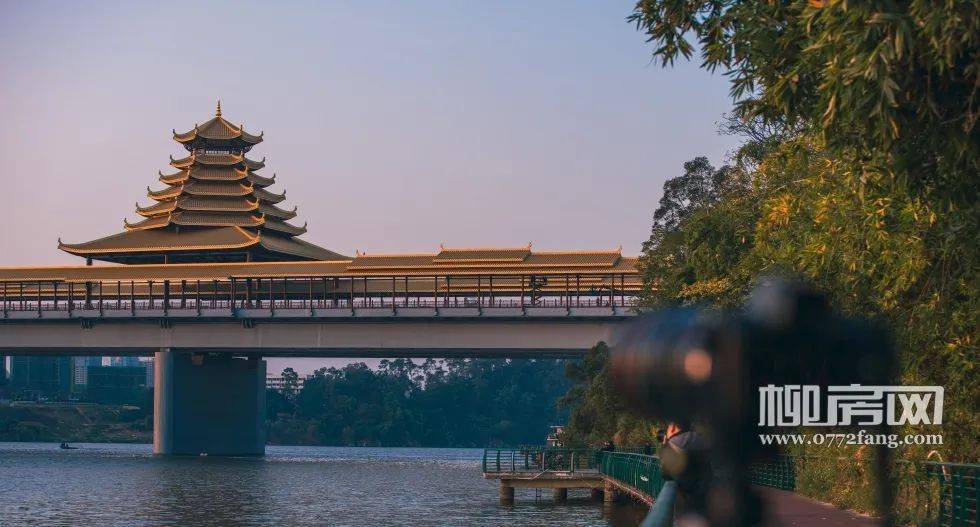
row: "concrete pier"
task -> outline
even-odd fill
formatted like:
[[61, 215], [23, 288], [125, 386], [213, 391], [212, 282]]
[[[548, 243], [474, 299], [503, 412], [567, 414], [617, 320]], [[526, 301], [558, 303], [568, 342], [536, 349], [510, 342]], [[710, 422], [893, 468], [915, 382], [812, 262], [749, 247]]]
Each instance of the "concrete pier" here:
[[484, 473], [484, 477], [488, 479], [498, 479], [500, 483], [499, 497], [502, 504], [514, 503], [514, 488], [552, 489], [554, 500], [560, 502], [567, 501], [568, 489], [603, 489], [603, 476], [597, 472], [589, 469], [577, 472], [518, 472]]
[[258, 358], [239, 358], [224, 354], [194, 354], [163, 349], [155, 354], [154, 377], [154, 443], [153, 450], [155, 454], [176, 455], [261, 456], [265, 450], [265, 361]]
[[506, 481], [501, 480], [500, 484], [499, 493], [499, 499], [502, 504], [512, 504], [514, 501], [515, 490], [513, 486], [506, 485]]
[[604, 481], [603, 499], [604, 503], [612, 503], [617, 501], [619, 492], [616, 486], [609, 481]]

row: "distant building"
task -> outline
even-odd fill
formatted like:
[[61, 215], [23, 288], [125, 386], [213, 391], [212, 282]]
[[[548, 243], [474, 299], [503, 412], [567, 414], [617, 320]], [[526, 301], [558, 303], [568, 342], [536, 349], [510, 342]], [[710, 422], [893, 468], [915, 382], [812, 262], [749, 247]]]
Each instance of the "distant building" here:
[[0, 386], [3, 386], [7, 384], [7, 376], [6, 361], [6, 357], [0, 354]]
[[146, 384], [146, 368], [142, 366], [90, 366], [87, 373], [88, 381], [86, 389], [87, 399], [97, 403], [110, 404], [138, 404], [143, 401]]
[[146, 376], [145, 381], [145, 386], [148, 388], [154, 388], [154, 382], [155, 362], [153, 358], [150, 358], [144, 361], [141, 364], [145, 369]]
[[113, 367], [139, 367], [143, 365], [139, 357], [133, 356], [115, 356], [110, 358], [109, 365]]
[[62, 356], [13, 356], [11, 360], [10, 385], [11, 394], [16, 397], [32, 399], [41, 399], [67, 400], [71, 393], [73, 377], [72, 357]]
[[102, 357], [94, 357], [87, 356], [83, 357], [73, 357], [73, 383], [78, 391], [80, 387], [86, 386], [88, 382], [88, 367], [93, 366], [102, 366]]
[[269, 389], [274, 390], [287, 395], [296, 395], [301, 391], [306, 379], [302, 377], [296, 379], [296, 384], [295, 389], [287, 390], [286, 385], [286, 379], [281, 376], [270, 376], [266, 378], [266, 388]]

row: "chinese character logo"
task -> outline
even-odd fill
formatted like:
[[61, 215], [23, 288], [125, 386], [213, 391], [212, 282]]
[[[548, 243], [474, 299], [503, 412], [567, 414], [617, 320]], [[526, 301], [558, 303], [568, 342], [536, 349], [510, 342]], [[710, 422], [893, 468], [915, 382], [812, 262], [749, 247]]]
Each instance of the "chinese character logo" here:
[[770, 384], [759, 388], [759, 426], [780, 427], [810, 426], [891, 425], [942, 425], [942, 416], [944, 389], [940, 386], [864, 386], [857, 384], [846, 386], [828, 386], [825, 398], [821, 396], [821, 387], [814, 385], [792, 385], [778, 386]]

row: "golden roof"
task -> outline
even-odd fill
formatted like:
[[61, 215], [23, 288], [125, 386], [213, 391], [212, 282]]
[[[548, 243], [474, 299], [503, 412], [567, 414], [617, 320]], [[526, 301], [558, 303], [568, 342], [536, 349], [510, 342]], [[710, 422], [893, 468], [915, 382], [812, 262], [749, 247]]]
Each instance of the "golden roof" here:
[[[133, 223], [123, 220], [126, 232], [81, 244], [59, 244], [60, 248], [74, 254], [94, 254], [102, 260], [130, 263], [148, 263], [156, 261], [175, 261], [166, 257], [169, 252], [187, 253], [182, 247], [167, 248], [167, 242], [179, 240], [178, 234], [184, 231], [216, 233], [224, 241], [214, 244], [213, 254], [178, 254], [186, 260], [229, 261], [245, 258], [255, 258], [267, 260], [320, 259], [337, 257], [337, 253], [291, 238], [306, 233], [306, 226], [300, 227], [284, 222], [296, 216], [296, 207], [291, 211], [274, 206], [285, 199], [285, 192], [278, 194], [263, 189], [276, 183], [275, 173], [270, 179], [253, 173], [264, 167], [264, 161], [249, 160], [244, 153], [263, 138], [246, 133], [243, 126], [235, 126], [221, 116], [220, 103], [215, 118], [182, 134], [174, 133], [174, 138], [190, 151], [190, 155], [181, 159], [170, 158], [170, 164], [178, 171], [170, 174], [159, 173], [159, 180], [168, 186], [160, 191], [147, 188], [147, 196], [157, 202], [146, 206], [136, 205], [136, 213], [145, 218]], [[226, 250], [240, 248], [240, 236], [227, 228], [237, 228], [252, 238], [249, 252]], [[155, 234], [129, 235], [140, 231], [160, 231]], [[153, 255], [141, 254], [151, 252], [161, 253]], [[233, 234], [231, 242], [225, 239]]]
[[136, 230], [153, 229], [167, 226], [170, 222], [170, 214], [152, 217], [137, 222], [133, 224], [124, 219], [124, 225], [125, 229], [131, 231]]
[[451, 263], [465, 261], [506, 262], [522, 262], [531, 252], [530, 244], [524, 247], [510, 248], [452, 248], [454, 249], [441, 248], [440, 252], [434, 257], [433, 262]]
[[176, 208], [177, 200], [175, 199], [169, 199], [167, 200], [162, 200], [152, 205], [144, 207], [140, 206], [137, 202], [136, 207], [137, 214], [146, 217], [152, 217], [171, 212]]
[[203, 124], [183, 133], [177, 133], [174, 129], [174, 138], [177, 142], [184, 143], [189, 143], [199, 138], [215, 140], [224, 140], [239, 139], [244, 142], [253, 145], [262, 141], [262, 134], [258, 135], [253, 135], [246, 132], [240, 126], [236, 126], [219, 116], [211, 119]]
[[298, 236], [307, 232], [306, 225], [302, 227], [297, 227], [282, 221], [271, 218], [269, 218], [264, 221], [263, 227], [294, 236]]
[[598, 273], [603, 272], [635, 272], [638, 259], [634, 257], [623, 257], [620, 250], [541, 252], [532, 252], [529, 246], [518, 248], [441, 248], [440, 253], [396, 254], [380, 254], [376, 255], [357, 253], [350, 266], [350, 270], [380, 274], [396, 272], [418, 274], [427, 272], [440, 274], [447, 273], [477, 273], [490, 270], [501, 273], [558, 270], [565, 272]]
[[[307, 260], [336, 260], [349, 261], [349, 257], [327, 250], [299, 239], [279, 236], [267, 233], [254, 234], [243, 228], [235, 226], [223, 226], [204, 228], [186, 228], [178, 230], [164, 229], [150, 229], [132, 230], [80, 244], [64, 244], [59, 239], [59, 249], [80, 256], [98, 258], [103, 255], [131, 253], [146, 253], [204, 251], [214, 252], [263, 249], [279, 255]], [[85, 267], [89, 269], [124, 269], [155, 266], [139, 265], [120, 267]], [[0, 268], [0, 280], [4, 275], [4, 268]], [[222, 265], [218, 264], [181, 264], [186, 265]]]
[[159, 229], [151, 230], [132, 230], [91, 241], [78, 244], [64, 244], [59, 239], [59, 249], [78, 255], [85, 256], [126, 251], [127, 252], [153, 252], [167, 250], [177, 250], [182, 251], [193, 250], [239, 249], [258, 243], [258, 236], [253, 236], [243, 229], [236, 227], [223, 227], [210, 229], [188, 229], [177, 231]]
[[181, 194], [183, 187], [181, 186], [171, 186], [161, 190], [155, 191], [148, 186], [147, 189], [147, 196], [152, 199], [160, 201], [176, 197]]
[[256, 227], [263, 225], [264, 221], [263, 217], [250, 214], [222, 213], [209, 213], [197, 211], [180, 211], [170, 214], [170, 222], [175, 225], [194, 226], [223, 226]]
[[259, 200], [258, 212], [270, 217], [286, 220], [296, 217], [297, 213], [297, 209], [295, 205], [292, 211], [282, 209], [274, 205], [260, 201]]
[[252, 185], [245, 185], [239, 182], [226, 182], [193, 180], [183, 185], [182, 190], [183, 194], [198, 196], [245, 196], [251, 194], [253, 190]]
[[259, 206], [259, 201], [250, 201], [246, 198], [242, 197], [210, 196], [206, 197], [190, 196], [178, 198], [176, 201], [177, 208], [187, 211], [209, 211], [232, 212], [244, 212], [257, 210]]
[[286, 199], [286, 194], [284, 190], [281, 194], [277, 194], [270, 192], [263, 188], [255, 188], [252, 193], [262, 201], [274, 204], [279, 203]]
[[171, 159], [170, 163], [174, 168], [183, 169], [189, 168], [196, 165], [211, 166], [234, 166], [251, 170], [257, 170], [265, 167], [264, 160], [260, 161], [251, 160], [242, 154], [226, 153], [207, 153], [201, 154], [194, 153], [181, 159]]
[[262, 141], [264, 133], [253, 135], [245, 132], [243, 124], [237, 126], [222, 117], [219, 101], [214, 117], [201, 125], [197, 125], [192, 129], [183, 133], [178, 133], [173, 129], [174, 140], [183, 144], [194, 143], [198, 138], [214, 141], [228, 141], [237, 140], [249, 146], [257, 144]]
[[[411, 276], [430, 285], [433, 276], [451, 276], [454, 288], [476, 288], [477, 276], [484, 276], [483, 287], [487, 287], [486, 275], [495, 274], [494, 287], [505, 287], [517, 277], [534, 275], [545, 280], [548, 288], [559, 291], [565, 287], [565, 275], [549, 280], [548, 276], [571, 274], [570, 285], [574, 287], [576, 279], [582, 287], [615, 283], [616, 289], [623, 285], [628, 291], [636, 291], [642, 286], [637, 257], [620, 255], [620, 251], [531, 252], [524, 262], [487, 262], [475, 249], [460, 250], [459, 256], [473, 255], [467, 265], [438, 263], [434, 261], [438, 253], [359, 255], [351, 259], [295, 238], [274, 236], [265, 232], [256, 236], [237, 226], [199, 229], [183, 229], [178, 232], [163, 229], [130, 231], [77, 245], [58, 244], [60, 248], [74, 254], [97, 257], [100, 253], [127, 252], [157, 252], [163, 250], [204, 251], [263, 248], [277, 254], [288, 254], [312, 260], [241, 263], [200, 263], [160, 265], [29, 267], [0, 268], [0, 281], [39, 280], [103, 280], [214, 279], [237, 277], [382, 276]], [[596, 261], [594, 265], [573, 265], [587, 261]], [[611, 262], [608, 255], [616, 255], [616, 262]]]

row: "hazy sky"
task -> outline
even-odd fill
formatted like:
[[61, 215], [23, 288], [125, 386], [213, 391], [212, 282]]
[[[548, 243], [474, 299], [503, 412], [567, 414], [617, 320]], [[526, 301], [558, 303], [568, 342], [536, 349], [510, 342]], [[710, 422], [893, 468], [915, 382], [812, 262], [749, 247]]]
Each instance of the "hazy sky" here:
[[171, 139], [171, 128], [183, 131], [210, 118], [220, 96], [225, 117], [255, 133], [265, 130], [265, 140], [250, 156], [268, 159], [263, 175], [279, 174], [277, 189], [287, 189], [287, 206], [299, 205], [298, 223], [310, 222], [306, 240], [343, 253], [436, 251], [442, 242], [449, 246], [516, 246], [532, 241], [536, 249], [623, 248], [628, 254], [638, 254], [665, 179], [678, 174], [682, 162], [700, 154], [720, 163], [735, 141], [716, 134], [716, 123], [731, 106], [726, 80], [684, 62], [666, 71], [650, 61], [650, 47], [626, 20], [633, 1], [397, 2], [167, 2], [148, 3], [0, 2], [0, 157], [3, 163], [4, 220], [0, 235], [0, 266], [82, 262], [56, 249], [57, 238], [77, 243], [121, 231], [124, 216], [135, 221], [134, 202], [148, 203], [145, 186], [160, 188], [156, 171], [168, 172], [168, 154], [180, 158], [185, 151]]

